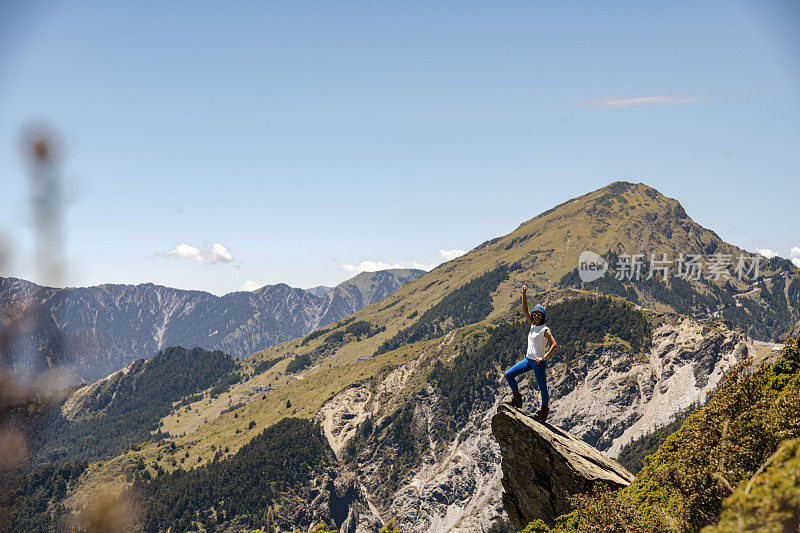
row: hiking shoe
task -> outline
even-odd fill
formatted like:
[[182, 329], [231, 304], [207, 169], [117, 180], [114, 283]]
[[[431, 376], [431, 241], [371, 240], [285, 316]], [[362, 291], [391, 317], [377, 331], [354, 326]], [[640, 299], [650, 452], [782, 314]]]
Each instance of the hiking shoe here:
[[546, 419], [549, 413], [549, 406], [547, 405], [543, 405], [539, 411], [537, 411], [537, 413], [533, 415], [533, 418], [538, 421], [543, 423]]
[[522, 397], [519, 392], [512, 392], [512, 398], [506, 401], [505, 403], [513, 407], [517, 408], [521, 408], [523, 403]]

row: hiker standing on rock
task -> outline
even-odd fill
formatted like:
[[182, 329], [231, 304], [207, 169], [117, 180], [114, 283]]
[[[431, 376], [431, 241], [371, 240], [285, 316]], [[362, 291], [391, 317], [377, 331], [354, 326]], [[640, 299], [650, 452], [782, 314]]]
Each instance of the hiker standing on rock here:
[[[545, 373], [546, 365], [545, 361], [553, 352], [557, 345], [555, 340], [545, 320], [545, 307], [537, 304], [529, 313], [526, 295], [528, 284], [524, 284], [522, 289], [523, 299], [523, 311], [531, 326], [528, 336], [528, 344], [526, 357], [507, 371], [505, 377], [512, 391], [512, 398], [505, 402], [519, 409], [522, 405], [523, 401], [516, 382], [516, 377], [528, 371], [533, 369], [541, 394], [542, 406], [533, 418], [541, 422], [545, 421], [549, 412], [549, 398]], [[545, 353], [545, 339], [548, 343], [548, 348]]]

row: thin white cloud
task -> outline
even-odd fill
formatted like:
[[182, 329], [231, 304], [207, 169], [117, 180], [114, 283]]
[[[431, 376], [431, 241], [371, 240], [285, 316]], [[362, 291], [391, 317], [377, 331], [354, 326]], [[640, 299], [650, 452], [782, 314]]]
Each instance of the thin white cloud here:
[[245, 281], [241, 288], [242, 291], [246, 291], [250, 292], [259, 289], [262, 285], [256, 282], [251, 280], [246, 280], [248, 281]]
[[[371, 272], [390, 269], [410, 268], [430, 271], [444, 261], [438, 261], [431, 264], [427, 264], [416, 261], [396, 261], [393, 263], [388, 263], [381, 261], [376, 261], [364, 260], [357, 264], [343, 264], [342, 268], [350, 272], [358, 273], [365, 272]], [[459, 249], [441, 249], [437, 251], [445, 261], [454, 259], [466, 253], [466, 251]]]
[[367, 260], [361, 261], [358, 265], [348, 264], [343, 264], [342, 268], [348, 271], [356, 273], [367, 272], [372, 272], [390, 269], [410, 268], [428, 271], [435, 267], [437, 265], [428, 265], [415, 261], [396, 262], [391, 264], [380, 261], [372, 261]]
[[642, 95], [640, 96], [607, 96], [582, 100], [574, 103], [575, 107], [587, 109], [614, 109], [635, 106], [664, 105], [677, 105], [691, 103], [704, 100], [704, 98], [699, 97], [676, 95]]
[[796, 246], [791, 248], [790, 253], [790, 258], [793, 264], [799, 268], [800, 268], [800, 247]]
[[[795, 246], [791, 248], [789, 256], [792, 263], [800, 269], [800, 246]], [[756, 249], [756, 252], [760, 255], [768, 259], [770, 259], [779, 255], [776, 251], [769, 249]]]
[[199, 248], [185, 243], [179, 243], [171, 250], [167, 252], [168, 257], [172, 259], [187, 259], [202, 262], [204, 261], [202, 254]]
[[446, 260], [451, 260], [456, 258], [466, 253], [466, 251], [458, 249], [452, 249], [448, 250], [444, 249], [440, 249], [439, 254]]
[[228, 248], [221, 244], [222, 243], [217, 242], [212, 245], [211, 249], [208, 254], [209, 260], [213, 263], [219, 262], [228, 263], [233, 262], [233, 257]]
[[229, 248], [218, 242], [214, 242], [211, 246], [206, 246], [204, 250], [199, 247], [185, 243], [179, 243], [172, 249], [166, 252], [167, 257], [171, 259], [180, 260], [184, 259], [196, 262], [209, 264], [226, 263], [232, 263], [234, 260]]

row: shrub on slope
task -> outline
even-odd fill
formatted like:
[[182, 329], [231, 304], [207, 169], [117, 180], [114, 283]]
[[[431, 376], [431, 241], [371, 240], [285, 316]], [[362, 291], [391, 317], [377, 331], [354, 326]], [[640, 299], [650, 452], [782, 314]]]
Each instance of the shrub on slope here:
[[719, 524], [704, 529], [702, 533], [738, 533], [746, 531], [757, 531], [763, 533], [781, 533], [800, 530], [800, 453], [800, 439], [786, 441], [770, 459], [763, 473], [759, 472], [750, 480], [740, 483], [732, 495], [724, 501], [724, 509]]
[[740, 483], [746, 483], [786, 440], [800, 437], [800, 349], [796, 341], [789, 339], [780, 358], [753, 371], [749, 359], [729, 371], [709, 400], [707, 406], [693, 413], [684, 423], [680, 430], [670, 436], [656, 453], [646, 458], [644, 467], [631, 485], [614, 493], [602, 493], [576, 498], [577, 510], [559, 518], [553, 531], [566, 532], [589, 531], [679, 531], [695, 532], [720, 520], [724, 501]]
[[292, 494], [297, 494], [321, 469], [335, 461], [333, 453], [318, 427], [312, 421], [294, 418], [286, 418], [265, 429], [232, 456], [221, 459], [215, 457], [214, 461], [189, 471], [179, 470], [159, 475], [148, 482], [137, 476], [131, 489], [142, 507], [145, 531], [162, 531], [169, 527], [173, 531], [186, 531], [200, 523], [207, 529], [237, 517], [256, 523], [263, 511], [282, 501]]

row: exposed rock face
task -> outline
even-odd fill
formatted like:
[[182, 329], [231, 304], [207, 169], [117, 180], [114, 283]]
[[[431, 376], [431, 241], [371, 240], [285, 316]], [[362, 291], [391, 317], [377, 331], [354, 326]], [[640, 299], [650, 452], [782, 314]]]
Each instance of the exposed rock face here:
[[362, 488], [356, 480], [346, 476], [337, 476], [335, 480], [329, 476], [325, 476], [315, 497], [309, 506], [309, 510], [313, 515], [313, 522], [335, 525], [336, 529], [341, 533], [355, 533], [359, 531], [377, 531], [382, 525], [379, 520], [370, 510], [368, 502]]
[[542, 424], [512, 407], [501, 404], [492, 420], [492, 433], [499, 443], [502, 455], [503, 488], [502, 501], [510, 519], [518, 529], [523, 529], [531, 520], [540, 519], [552, 526], [556, 517], [569, 512], [574, 508], [568, 498], [574, 494], [590, 492], [599, 483], [614, 489], [626, 486], [634, 479], [633, 475], [620, 465], [586, 443], [547, 423]]
[[[500, 448], [491, 435], [491, 417], [495, 406], [468, 420], [462, 431], [447, 447], [425, 455], [420, 464], [387, 502], [377, 495], [387, 480], [380, 475], [379, 463], [383, 461], [394, 462], [392, 443], [380, 437], [375, 448], [368, 447], [360, 451], [357, 478], [368, 504], [369, 514], [365, 510], [360, 513], [358, 532], [372, 532], [376, 530], [361, 527], [365, 521], [378, 520], [383, 524], [394, 518], [402, 531], [436, 533], [455, 531], [467, 533], [486, 529], [491, 522], [504, 515], [500, 492]], [[364, 415], [377, 416], [379, 407], [396, 404], [406, 382], [425, 355], [424, 351], [419, 358], [395, 369], [372, 392], [364, 385], [349, 387], [328, 401], [317, 416], [323, 431], [335, 450], [340, 450], [348, 435], [355, 432], [354, 421], [362, 419]], [[430, 386], [426, 386], [415, 395], [415, 407], [412, 425], [419, 437], [429, 439], [437, 397]], [[380, 417], [375, 423], [379, 431], [387, 417]]]
[[[551, 398], [549, 423], [614, 458], [622, 445], [660, 425], [667, 423], [676, 412], [705, 397], [714, 388], [727, 368], [747, 357], [748, 348], [742, 335], [723, 326], [711, 326], [686, 319], [676, 325], [665, 323], [654, 330], [651, 351], [642, 358], [615, 346], [599, 347], [579, 356], [569, 368], [562, 364], [553, 365], [547, 372]], [[372, 514], [385, 522], [394, 517], [402, 530], [407, 532], [464, 533], [488, 529], [494, 521], [506, 515], [502, 497], [501, 447], [492, 433], [492, 418], [509, 391], [500, 371], [493, 383], [495, 402], [469, 414], [458, 434], [448, 443], [434, 443], [436, 394], [431, 386], [424, 387], [413, 394], [414, 412], [412, 424], [416, 435], [431, 442], [430, 449], [421, 456], [419, 464], [403, 479], [391, 498], [384, 502], [377, 494], [385, 484], [378, 467], [379, 463], [395, 461], [391, 443], [379, 438], [358, 452], [358, 480], [371, 504]], [[391, 412], [399, 403], [405, 383], [417, 372], [427, 372], [424, 361], [434, 355], [428, 353], [396, 369], [371, 391], [364, 384], [346, 389], [325, 404], [318, 417], [333, 448], [340, 451], [356, 431], [357, 421], [376, 414], [381, 406]], [[521, 379], [521, 390], [526, 402], [522, 412], [534, 412], [538, 407], [538, 392], [531, 372]], [[374, 422], [380, 432], [381, 418]]]
[[687, 319], [676, 325], [663, 324], [653, 331], [652, 346], [646, 360], [612, 347], [597, 349], [581, 356], [571, 368], [556, 364], [552, 373], [556, 399], [551, 404], [551, 422], [613, 457], [617, 455], [623, 445], [653, 429], [669, 422], [675, 413], [690, 406], [695, 401], [703, 401], [721, 379], [724, 372], [747, 356], [748, 349], [742, 335], [723, 326], [713, 327]]
[[366, 408], [366, 404], [371, 397], [369, 387], [363, 384], [356, 384], [345, 389], [324, 405], [317, 414], [316, 419], [320, 424], [324, 434], [336, 456], [340, 459], [343, 446], [355, 433], [357, 426], [365, 420], [369, 414]]
[[[485, 530], [492, 521], [502, 517], [504, 513], [500, 499], [500, 448], [491, 436], [491, 416], [493, 409], [479, 412], [464, 423], [464, 427], [455, 438], [444, 446], [438, 446], [422, 457], [421, 463], [406, 480], [383, 509], [385, 518], [396, 518], [401, 531], [438, 533], [451, 532], [471, 532]], [[432, 439], [432, 433], [436, 423], [434, 407], [439, 401], [431, 386], [419, 391], [415, 401], [414, 425], [424, 438]], [[368, 488], [373, 488], [375, 476], [372, 464], [366, 464], [363, 470], [369, 474]]]
[[141, 372], [148, 365], [148, 360], [140, 359], [131, 363], [125, 367], [91, 384], [77, 390], [69, 396], [61, 408], [62, 415], [70, 421], [74, 420], [81, 414], [88, 414], [92, 416], [99, 414], [105, 409], [114, 397], [125, 379], [132, 377]]
[[22, 375], [58, 366], [63, 378], [60, 386], [82, 382], [90, 383], [122, 368], [137, 358], [149, 357], [166, 346], [198, 347], [210, 350], [219, 349], [236, 357], [244, 357], [258, 350], [300, 337], [318, 328], [337, 321], [370, 304], [379, 301], [406, 283], [425, 273], [421, 270], [395, 269], [360, 274], [319, 296], [284, 284], [266, 286], [251, 292], [234, 292], [219, 297], [206, 292], [181, 290], [151, 284], [135, 285], [103, 285], [95, 287], [56, 289], [13, 278], [0, 278], [0, 351], [0, 363], [9, 364]]

